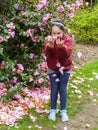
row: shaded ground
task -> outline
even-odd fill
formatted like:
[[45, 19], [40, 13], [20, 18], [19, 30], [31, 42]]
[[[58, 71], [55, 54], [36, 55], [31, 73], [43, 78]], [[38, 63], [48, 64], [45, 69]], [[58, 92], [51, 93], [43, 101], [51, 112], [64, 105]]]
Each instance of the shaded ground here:
[[[75, 118], [69, 120], [69, 122], [64, 122], [66, 123], [59, 122], [59, 123], [56, 130], [98, 130], [98, 101], [97, 103], [93, 102], [95, 97], [92, 97], [92, 102], [89, 102], [89, 104], [86, 104], [84, 107], [82, 112], [78, 114], [77, 114]], [[72, 57], [74, 66], [80, 67], [84, 65], [89, 62], [96, 60], [98, 60], [98, 46], [85, 45], [79, 44], [77, 44], [74, 46], [75, 50], [74, 49], [73, 53]], [[81, 52], [82, 54], [81, 58], [78, 58], [77, 52]], [[97, 129], [94, 129], [95, 128]]]
[[70, 119], [69, 122], [63, 123], [62, 122], [58, 124], [58, 126], [56, 130], [94, 130], [95, 126], [97, 129], [95, 130], [98, 130], [98, 105], [93, 103], [85, 105], [84, 110], [82, 112], [77, 115], [76, 116], [74, 119]]

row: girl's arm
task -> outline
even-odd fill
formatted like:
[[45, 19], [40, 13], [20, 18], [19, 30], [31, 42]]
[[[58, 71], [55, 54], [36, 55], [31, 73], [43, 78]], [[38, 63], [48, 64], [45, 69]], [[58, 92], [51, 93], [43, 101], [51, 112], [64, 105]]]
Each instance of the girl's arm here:
[[54, 55], [54, 45], [50, 45], [49, 42], [45, 42], [44, 51], [47, 55]]

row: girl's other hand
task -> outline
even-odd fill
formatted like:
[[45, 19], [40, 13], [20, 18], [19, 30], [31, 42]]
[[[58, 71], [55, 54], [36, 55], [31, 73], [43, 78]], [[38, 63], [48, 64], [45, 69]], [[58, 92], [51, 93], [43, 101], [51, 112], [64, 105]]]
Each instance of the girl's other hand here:
[[62, 47], [63, 43], [64, 45], [64, 40], [61, 40], [63, 39], [59, 37], [59, 38], [56, 39], [56, 44], [60, 47]]

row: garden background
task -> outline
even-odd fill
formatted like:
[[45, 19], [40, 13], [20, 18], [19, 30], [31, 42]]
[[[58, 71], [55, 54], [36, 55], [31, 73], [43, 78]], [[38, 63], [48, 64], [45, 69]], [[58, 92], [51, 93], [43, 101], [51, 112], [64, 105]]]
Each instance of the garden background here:
[[[50, 34], [50, 30], [49, 25], [50, 21], [54, 19], [62, 19], [65, 25], [66, 29], [66, 33], [73, 38], [73, 44], [74, 48], [73, 52], [76, 52], [77, 58], [74, 54], [73, 59], [73, 72], [70, 80], [68, 92], [68, 110], [70, 118], [74, 118], [75, 115], [80, 112], [84, 104], [90, 101], [91, 97], [89, 98], [88, 94], [94, 97], [94, 103], [97, 104], [98, 93], [98, 61], [94, 61], [94, 62], [85, 66], [80, 66], [76, 67], [74, 63], [74, 57], [75, 57], [77, 61], [80, 61], [83, 55], [81, 51], [78, 50], [78, 44], [83, 45], [95, 46], [96, 49], [98, 45], [98, 0], [87, 0], [89, 1], [78, 0], [60, 1], [52, 0], [46, 1], [48, 0], [17, 0], [0, 0], [0, 62], [0, 125], [0, 130], [5, 130], [9, 129], [12, 130], [21, 129], [25, 130], [29, 129], [34, 130], [41, 129], [46, 130], [50, 130], [57, 129], [58, 119], [55, 123], [48, 120], [49, 106], [49, 92], [50, 94], [49, 83], [47, 73], [47, 69], [46, 58], [43, 51], [44, 42], [46, 36]], [[89, 129], [93, 129], [89, 124], [85, 124], [84, 128], [88, 127]], [[58, 108], [59, 106], [59, 100], [58, 102]]]

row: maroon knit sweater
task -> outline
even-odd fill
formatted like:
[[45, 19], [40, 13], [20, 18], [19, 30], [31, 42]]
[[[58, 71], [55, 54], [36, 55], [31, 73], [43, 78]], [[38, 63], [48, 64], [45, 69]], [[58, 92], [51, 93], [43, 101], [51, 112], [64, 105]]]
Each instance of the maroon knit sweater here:
[[67, 36], [69, 35], [64, 34], [62, 38], [63, 41], [64, 39], [64, 45], [62, 47], [58, 47], [58, 46], [55, 42], [54, 47], [50, 47], [48, 42], [45, 42], [44, 51], [46, 54], [47, 60], [47, 64], [49, 68], [55, 71], [59, 71], [59, 67], [57, 67], [57, 63], [60, 63], [61, 66], [65, 68], [64, 69], [65, 72], [71, 69], [72, 65], [71, 57], [72, 49], [72, 41], [71, 37]]

